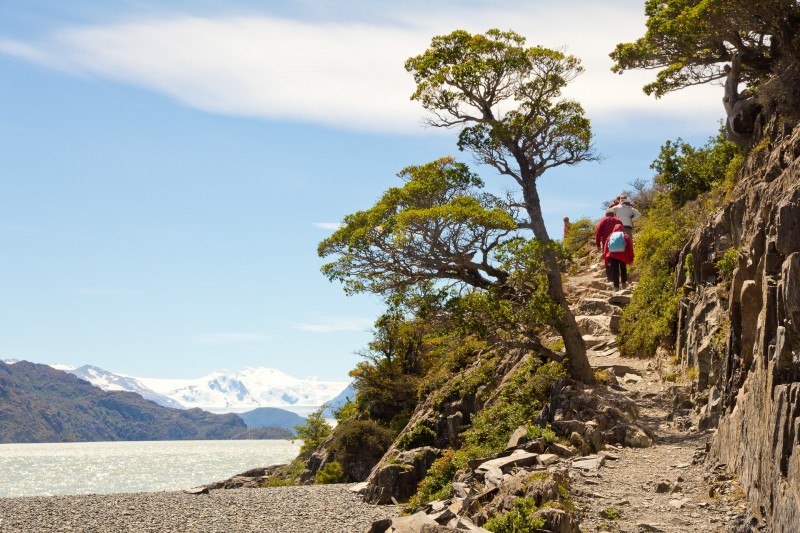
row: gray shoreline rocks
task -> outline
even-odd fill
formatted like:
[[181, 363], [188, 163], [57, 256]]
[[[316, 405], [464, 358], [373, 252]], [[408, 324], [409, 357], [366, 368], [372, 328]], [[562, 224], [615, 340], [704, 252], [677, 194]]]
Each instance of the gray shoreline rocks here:
[[186, 492], [172, 492], [76, 495], [64, 496], [0, 498], [0, 532], [26, 533], [61, 532], [100, 533], [145, 532], [171, 533], [175, 532], [232, 533], [263, 531], [274, 533], [349, 533], [367, 531], [373, 522], [400, 516], [400, 509], [391, 505], [377, 506], [364, 503], [360, 496], [349, 490], [349, 485], [294, 486], [254, 489], [213, 490], [206, 494], [190, 494]]

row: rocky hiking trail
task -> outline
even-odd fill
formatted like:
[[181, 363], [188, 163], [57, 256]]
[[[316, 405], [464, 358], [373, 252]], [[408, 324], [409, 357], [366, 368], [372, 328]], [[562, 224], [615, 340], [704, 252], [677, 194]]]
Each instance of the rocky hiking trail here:
[[585, 461], [573, 461], [570, 473], [571, 494], [580, 514], [580, 530], [584, 532], [659, 532], [672, 533], [692, 531], [724, 532], [749, 530], [740, 489], [724, 465], [708, 465], [705, 461], [707, 443], [713, 433], [697, 430], [688, 387], [665, 379], [679, 375], [679, 370], [666, 360], [642, 359], [622, 357], [616, 345], [620, 311], [630, 300], [632, 289], [615, 290], [605, 279], [605, 273], [598, 257], [567, 280], [565, 290], [586, 342], [591, 366], [598, 371], [606, 371], [610, 382], [608, 392], [629, 398], [636, 406], [640, 424], [651, 431], [650, 439], [635, 444], [642, 447], [605, 445], [604, 450], [595, 455], [596, 460], [576, 467]]
[[[711, 464], [705, 459], [713, 431], [700, 431], [691, 397], [691, 380], [685, 378], [666, 355], [645, 359], [622, 357], [616, 343], [622, 309], [630, 303], [633, 286], [616, 291], [607, 280], [599, 256], [591, 255], [578, 262], [577, 271], [565, 279], [565, 292], [586, 344], [598, 383], [588, 386], [568, 382], [557, 384], [550, 401], [532, 422], [541, 427], [549, 425], [561, 437], [556, 443], [543, 437], [528, 439], [528, 426], [520, 426], [509, 439], [506, 449], [489, 457], [473, 459], [453, 480], [449, 496], [414, 509], [411, 515], [376, 521], [367, 533], [404, 533], [487, 532], [486, 522], [494, 517], [512, 518], [503, 525], [503, 531], [536, 531], [562, 533], [726, 532], [753, 533], [766, 528], [748, 520], [740, 487], [725, 465]], [[402, 479], [421, 479], [438, 451], [425, 447], [403, 452], [389, 450], [392, 460], [376, 467], [367, 483], [352, 487], [378, 503], [399, 492]], [[523, 360], [509, 352], [510, 368]], [[531, 529], [533, 519], [545, 522], [542, 529]], [[451, 406], [463, 408], [461, 401]], [[535, 501], [532, 511], [524, 511]]]

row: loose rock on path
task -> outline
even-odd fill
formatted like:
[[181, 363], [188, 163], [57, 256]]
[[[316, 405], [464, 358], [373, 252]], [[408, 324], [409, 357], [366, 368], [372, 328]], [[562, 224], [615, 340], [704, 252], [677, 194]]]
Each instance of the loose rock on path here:
[[612, 382], [610, 387], [632, 399], [637, 406], [641, 420], [656, 436], [653, 447], [637, 448], [606, 446], [605, 460], [599, 468], [583, 470], [572, 468], [570, 475], [574, 502], [581, 514], [581, 532], [650, 532], [681, 533], [692, 531], [716, 532], [749, 531], [741, 492], [733, 476], [721, 465], [705, 464], [706, 446], [714, 432], [700, 432], [693, 423], [694, 416], [687, 387], [663, 380], [664, 375], [680, 369], [672, 368], [669, 361], [627, 358], [620, 355], [615, 338], [620, 309], [630, 301], [631, 290], [615, 291], [604, 278], [604, 272], [598, 260], [567, 281], [567, 293], [587, 344], [590, 363], [597, 370], [610, 370]]

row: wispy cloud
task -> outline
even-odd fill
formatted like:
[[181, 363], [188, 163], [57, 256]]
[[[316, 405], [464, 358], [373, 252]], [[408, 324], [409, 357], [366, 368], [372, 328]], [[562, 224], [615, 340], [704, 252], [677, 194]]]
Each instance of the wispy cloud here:
[[320, 316], [315, 318], [313, 322], [307, 323], [297, 323], [292, 325], [292, 329], [317, 333], [327, 333], [349, 331], [364, 331], [368, 329], [373, 325], [374, 319], [361, 317], [343, 316], [338, 317], [330, 316]]
[[341, 223], [331, 222], [316, 222], [312, 225], [318, 228], [334, 231], [339, 229], [343, 226]]
[[569, 89], [569, 94], [582, 102], [592, 117], [612, 118], [616, 115], [641, 113], [668, 114], [678, 111], [696, 121], [719, 117], [719, 88], [697, 87], [657, 101], [641, 93], [641, 86], [652, 78], [653, 72], [634, 72], [619, 76], [611, 73], [608, 54], [617, 42], [633, 40], [644, 31], [644, 18], [639, 1], [614, 6], [598, 2], [576, 2], [573, 10], [543, 2], [508, 1], [464, 6], [456, 3], [426, 4], [426, 17], [420, 17], [415, 8], [381, 6], [380, 23], [355, 22], [324, 20], [301, 21], [260, 14], [244, 16], [201, 16], [181, 15], [103, 25], [65, 28], [35, 41], [0, 40], [0, 53], [72, 73], [93, 76], [145, 87], [169, 96], [186, 105], [211, 112], [273, 119], [295, 120], [370, 131], [421, 132], [420, 119], [425, 115], [418, 104], [409, 101], [414, 82], [403, 66], [406, 58], [425, 49], [432, 36], [461, 28], [480, 33], [491, 27], [512, 28], [529, 37], [529, 43], [562, 48], [582, 58], [587, 71]]
[[271, 337], [267, 335], [258, 333], [209, 333], [198, 336], [194, 340], [194, 342], [200, 344], [226, 344], [248, 342], [261, 342], [269, 340]]

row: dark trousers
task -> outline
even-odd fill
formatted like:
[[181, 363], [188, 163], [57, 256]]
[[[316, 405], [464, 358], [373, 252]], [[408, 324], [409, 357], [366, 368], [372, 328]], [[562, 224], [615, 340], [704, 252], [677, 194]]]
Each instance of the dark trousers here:
[[620, 288], [620, 278], [623, 283], [627, 283], [627, 265], [623, 262], [612, 257], [613, 258], [609, 258], [609, 263], [607, 270], [609, 281], [612, 281], [615, 288]]

